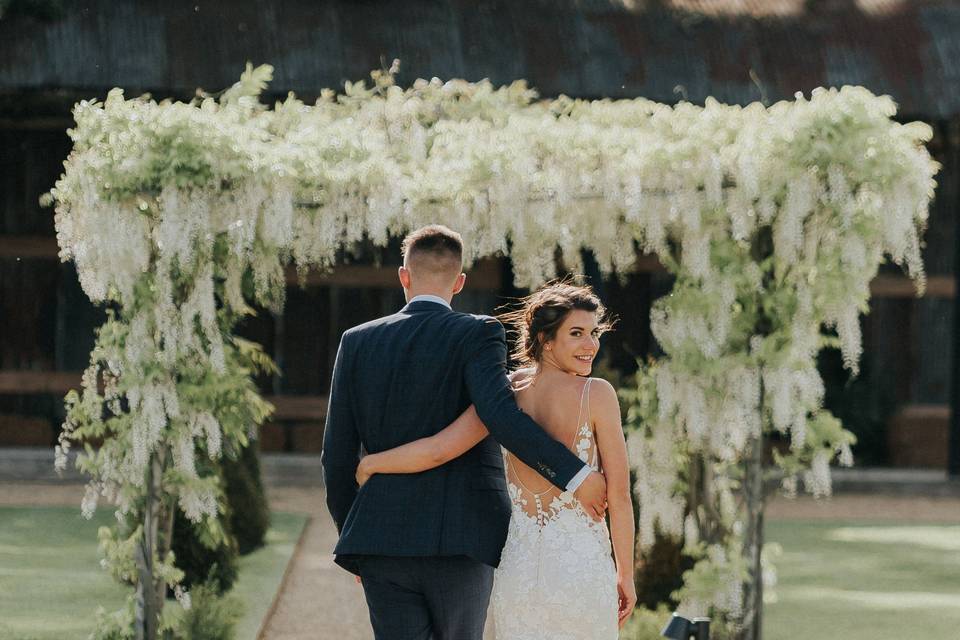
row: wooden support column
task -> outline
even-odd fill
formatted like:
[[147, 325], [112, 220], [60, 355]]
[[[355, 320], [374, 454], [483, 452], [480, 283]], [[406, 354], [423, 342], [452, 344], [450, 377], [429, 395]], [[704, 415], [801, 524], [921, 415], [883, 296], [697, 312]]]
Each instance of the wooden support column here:
[[[285, 348], [285, 314], [281, 313], [270, 313], [274, 330], [273, 341], [273, 359], [281, 373], [286, 368]], [[293, 439], [292, 426], [288, 421], [282, 424], [283, 434], [283, 443], [282, 448], [285, 453], [293, 450]], [[282, 393], [281, 374], [273, 374], [271, 378], [271, 391], [276, 395]]]
[[328, 314], [329, 320], [328, 345], [328, 356], [327, 371], [330, 372], [331, 377], [328, 383], [328, 389], [332, 381], [332, 374], [339, 345], [341, 334], [339, 327], [340, 323], [340, 287], [336, 284], [329, 285], [329, 299]]
[[[948, 440], [948, 453], [947, 472], [949, 477], [960, 480], [960, 296], [954, 296], [953, 315], [951, 379], [949, 398], [950, 406], [950, 420]], [[960, 272], [960, 178], [958, 174], [960, 170], [960, 116], [956, 116], [947, 122], [944, 138], [946, 147], [944, 169], [941, 175], [953, 183], [942, 184], [940, 194], [952, 199], [955, 241], [954, 282]]]

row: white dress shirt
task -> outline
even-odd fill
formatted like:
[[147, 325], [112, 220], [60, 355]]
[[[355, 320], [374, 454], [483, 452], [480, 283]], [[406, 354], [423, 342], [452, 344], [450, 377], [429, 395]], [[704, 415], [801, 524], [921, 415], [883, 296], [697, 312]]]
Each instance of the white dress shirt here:
[[[570, 492], [575, 492], [593, 470], [589, 464], [585, 464], [583, 468], [570, 480], [566, 486], [566, 490]], [[438, 296], [427, 294], [422, 294], [416, 296], [409, 300], [408, 304], [420, 301], [425, 301], [434, 302], [445, 306], [451, 308], [450, 303]]]

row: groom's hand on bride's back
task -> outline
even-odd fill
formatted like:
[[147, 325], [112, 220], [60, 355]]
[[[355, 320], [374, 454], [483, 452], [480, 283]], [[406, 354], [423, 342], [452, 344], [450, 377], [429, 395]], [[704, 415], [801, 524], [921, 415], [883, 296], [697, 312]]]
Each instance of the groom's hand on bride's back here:
[[603, 519], [606, 509], [606, 482], [603, 475], [595, 471], [590, 473], [573, 494], [580, 502], [586, 513], [598, 521]]

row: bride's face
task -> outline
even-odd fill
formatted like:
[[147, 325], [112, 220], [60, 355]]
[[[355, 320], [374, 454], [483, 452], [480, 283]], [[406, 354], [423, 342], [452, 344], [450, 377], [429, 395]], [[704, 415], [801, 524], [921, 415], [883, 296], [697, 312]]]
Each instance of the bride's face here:
[[592, 364], [598, 352], [600, 331], [596, 314], [585, 310], [575, 309], [568, 313], [558, 330], [555, 338], [544, 344], [543, 358], [563, 370], [587, 377], [592, 369]]

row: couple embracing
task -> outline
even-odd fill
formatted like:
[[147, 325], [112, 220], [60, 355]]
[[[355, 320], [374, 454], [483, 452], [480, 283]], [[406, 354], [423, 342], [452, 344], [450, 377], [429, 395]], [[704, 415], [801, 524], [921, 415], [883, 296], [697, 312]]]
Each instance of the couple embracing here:
[[404, 263], [398, 273], [408, 305], [396, 313], [345, 331], [334, 366], [322, 458], [328, 506], [340, 534], [335, 561], [361, 579], [376, 640], [481, 640], [489, 605], [498, 640], [614, 640], [636, 601], [633, 573], [634, 520], [629, 491], [629, 472], [616, 392], [605, 380], [589, 377], [606, 324], [604, 307], [589, 288], [565, 284], [548, 285], [526, 298], [521, 309], [502, 318], [520, 333], [515, 357], [526, 367], [508, 374], [505, 331], [498, 319], [452, 312], [449, 301], [464, 288], [461, 236], [445, 227], [433, 224], [408, 234], [403, 243]]

